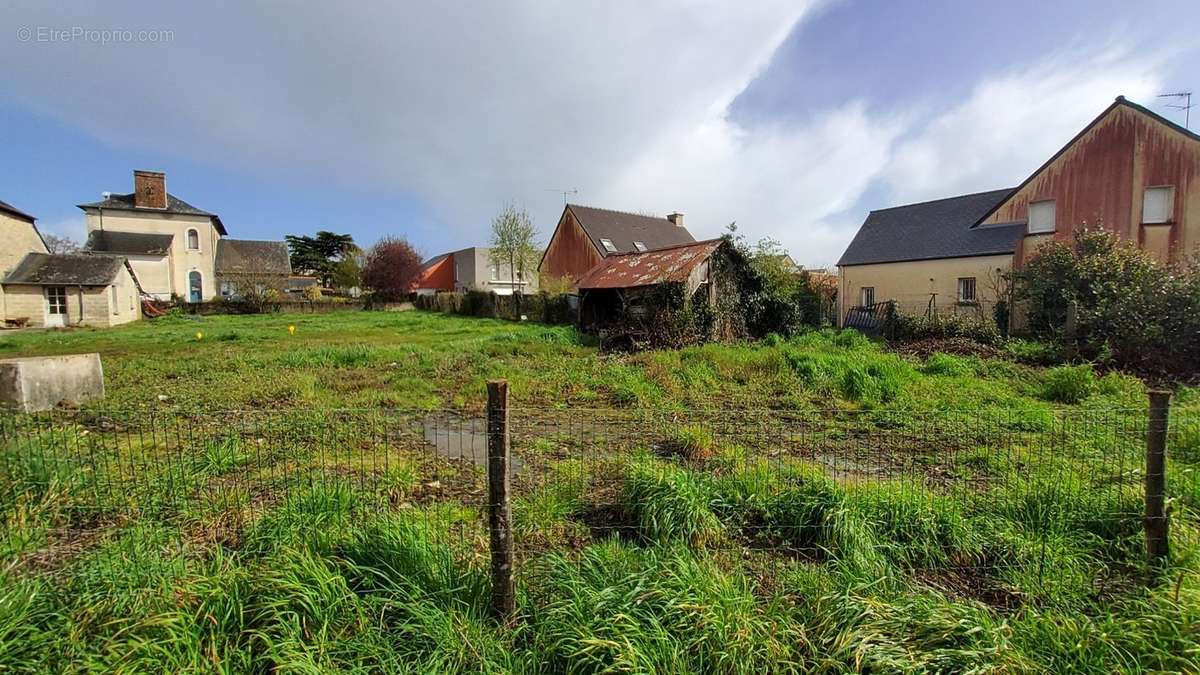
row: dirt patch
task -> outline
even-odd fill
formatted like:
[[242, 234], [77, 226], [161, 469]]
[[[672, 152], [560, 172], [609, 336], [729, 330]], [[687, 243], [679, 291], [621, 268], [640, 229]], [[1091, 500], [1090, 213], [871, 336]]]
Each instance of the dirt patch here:
[[26, 573], [51, 575], [62, 570], [84, 553], [97, 547], [105, 541], [123, 525], [120, 520], [98, 521], [85, 527], [70, 527], [55, 529], [48, 533], [46, 545], [38, 549], [20, 554], [11, 569]]
[[914, 576], [919, 583], [952, 597], [974, 600], [982, 603], [997, 611], [1004, 612], [1014, 611], [1024, 604], [1024, 595], [1018, 590], [1006, 584], [1001, 580], [972, 568], [947, 568], [918, 571]]
[[967, 338], [930, 338], [908, 342], [889, 344], [889, 350], [905, 355], [918, 357], [925, 359], [937, 352], [961, 356], [977, 356], [983, 358], [1008, 359], [1007, 353], [994, 346], [983, 344]]

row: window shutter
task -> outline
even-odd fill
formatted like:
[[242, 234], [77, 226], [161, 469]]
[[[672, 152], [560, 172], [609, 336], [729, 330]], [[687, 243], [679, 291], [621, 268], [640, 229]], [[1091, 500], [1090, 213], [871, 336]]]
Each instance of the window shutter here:
[[1056, 228], [1056, 208], [1054, 200], [1044, 200], [1046, 201], [1033, 202], [1028, 205], [1028, 232], [1033, 233], [1039, 233], [1054, 232]]
[[1144, 192], [1142, 223], [1162, 223], [1171, 221], [1174, 198], [1174, 186], [1145, 188]]

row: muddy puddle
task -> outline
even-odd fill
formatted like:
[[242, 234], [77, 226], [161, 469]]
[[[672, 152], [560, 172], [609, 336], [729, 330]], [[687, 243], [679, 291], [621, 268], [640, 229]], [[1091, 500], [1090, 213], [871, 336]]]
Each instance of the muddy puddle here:
[[[443, 414], [426, 417], [422, 423], [424, 440], [434, 447], [438, 455], [449, 459], [470, 461], [478, 466], [487, 468], [487, 423], [485, 418], [470, 418]], [[510, 476], [518, 474], [524, 464], [520, 457], [510, 453]]]

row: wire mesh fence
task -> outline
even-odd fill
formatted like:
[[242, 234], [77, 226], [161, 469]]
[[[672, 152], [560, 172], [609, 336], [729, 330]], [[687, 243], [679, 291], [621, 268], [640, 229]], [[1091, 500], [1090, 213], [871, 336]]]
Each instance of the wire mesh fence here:
[[[1088, 536], [1134, 553], [1142, 544], [1147, 420], [1146, 410], [995, 412], [965, 411], [562, 409], [516, 407], [509, 410], [513, 526], [518, 568], [545, 553], [569, 553], [611, 537], [646, 545], [665, 543], [767, 558], [859, 565], [869, 572], [938, 573], [943, 581], [1019, 574], [1048, 584], [1060, 570], [1047, 568], [1057, 546]], [[47, 574], [69, 570], [71, 560], [135, 523], [154, 522], [178, 533], [180, 549], [251, 548], [260, 522], [279, 513], [318, 515], [325, 508], [348, 508], [363, 516], [401, 512], [419, 518], [453, 508], [456, 535], [486, 547], [488, 423], [483, 410], [284, 410], [200, 413], [88, 410], [0, 416], [0, 506], [5, 514], [2, 557], [10, 570]], [[1200, 419], [1175, 415], [1168, 432], [1167, 500], [1174, 518], [1194, 518], [1200, 503]]]

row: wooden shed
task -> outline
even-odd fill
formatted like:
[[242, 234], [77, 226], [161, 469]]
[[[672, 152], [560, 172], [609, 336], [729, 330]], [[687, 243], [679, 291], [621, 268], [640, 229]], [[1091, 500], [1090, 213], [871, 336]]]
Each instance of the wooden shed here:
[[643, 252], [613, 254], [604, 259], [579, 279], [579, 324], [582, 331], [598, 335], [605, 346], [649, 344], [667, 342], [680, 343], [741, 338], [746, 334], [740, 306], [747, 262], [726, 239], [719, 238]]

